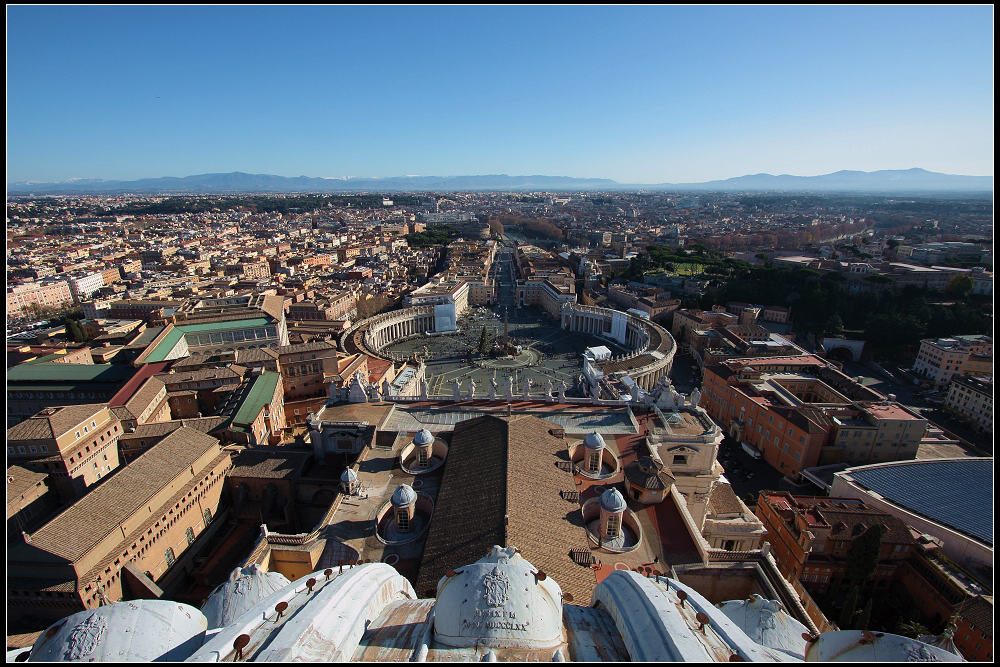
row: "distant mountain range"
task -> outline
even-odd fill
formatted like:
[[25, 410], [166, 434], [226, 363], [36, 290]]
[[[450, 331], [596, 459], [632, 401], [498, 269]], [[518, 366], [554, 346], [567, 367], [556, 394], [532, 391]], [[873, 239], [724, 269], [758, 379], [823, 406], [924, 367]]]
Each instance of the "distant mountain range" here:
[[237, 172], [121, 181], [93, 179], [75, 179], [59, 183], [12, 182], [7, 185], [8, 195], [105, 194], [125, 193], [150, 194], [302, 193], [532, 191], [566, 192], [583, 191], [755, 192], [928, 193], [993, 192], [993, 177], [943, 174], [915, 168], [904, 170], [886, 170], [870, 172], [845, 170], [818, 176], [756, 174], [699, 183], [625, 184], [608, 179], [592, 179], [541, 175], [523, 176], [493, 175], [436, 177], [414, 176], [379, 178], [346, 178], [288, 177]]

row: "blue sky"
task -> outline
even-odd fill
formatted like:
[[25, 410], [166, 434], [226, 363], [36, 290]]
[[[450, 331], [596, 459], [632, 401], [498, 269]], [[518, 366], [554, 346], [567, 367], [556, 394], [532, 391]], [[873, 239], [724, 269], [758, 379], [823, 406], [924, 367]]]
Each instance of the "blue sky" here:
[[329, 177], [508, 173], [612, 178], [625, 183], [692, 182], [762, 172], [811, 175], [844, 169], [923, 168], [955, 174], [993, 174], [993, 7], [325, 7], [20, 7], [7, 9], [7, 181], [82, 178], [135, 178], [231, 171]]

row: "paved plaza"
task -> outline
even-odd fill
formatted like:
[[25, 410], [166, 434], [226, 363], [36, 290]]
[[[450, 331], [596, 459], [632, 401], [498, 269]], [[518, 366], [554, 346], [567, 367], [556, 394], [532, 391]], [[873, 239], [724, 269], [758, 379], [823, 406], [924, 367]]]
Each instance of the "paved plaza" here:
[[509, 358], [481, 358], [476, 351], [484, 326], [492, 340], [502, 338], [504, 328], [503, 305], [487, 308], [471, 308], [457, 323], [458, 333], [414, 337], [387, 346], [384, 351], [395, 356], [426, 355], [426, 373], [430, 395], [451, 395], [454, 380], [458, 378], [464, 393], [468, 391], [468, 382], [471, 377], [476, 384], [476, 396], [487, 396], [491, 379], [497, 382], [497, 394], [502, 396], [506, 390], [508, 376], [514, 377], [514, 395], [522, 395], [525, 380], [531, 380], [530, 392], [535, 395], [544, 394], [551, 379], [554, 391], [558, 391], [561, 381], [566, 383], [568, 395], [580, 395], [578, 379], [582, 371], [582, 355], [587, 347], [602, 345], [609, 347], [617, 355], [626, 351], [603, 338], [564, 331], [540, 309], [534, 307], [522, 309], [508, 307], [508, 335], [522, 346], [522, 354]]
[[[626, 353], [626, 349], [607, 339], [561, 330], [558, 322], [538, 307], [517, 308], [515, 304], [513, 268], [509, 249], [502, 249], [491, 272], [499, 287], [498, 303], [491, 306], [471, 307], [457, 322], [458, 332], [449, 334], [420, 335], [388, 345], [382, 351], [397, 357], [408, 357], [415, 353], [425, 357], [428, 387], [430, 395], [450, 395], [456, 378], [462, 385], [463, 395], [468, 391], [469, 378], [476, 383], [476, 396], [488, 396], [491, 380], [496, 380], [498, 397], [505, 395], [508, 375], [513, 378], [514, 395], [522, 396], [525, 380], [531, 380], [531, 395], [544, 394], [551, 379], [554, 393], [558, 391], [561, 381], [566, 383], [568, 396], [582, 396], [579, 381], [582, 370], [582, 355], [587, 347], [605, 345], [616, 355]], [[522, 347], [522, 353], [512, 358], [480, 358], [477, 349], [484, 326], [491, 340], [503, 338], [505, 315], [508, 325], [508, 335]]]

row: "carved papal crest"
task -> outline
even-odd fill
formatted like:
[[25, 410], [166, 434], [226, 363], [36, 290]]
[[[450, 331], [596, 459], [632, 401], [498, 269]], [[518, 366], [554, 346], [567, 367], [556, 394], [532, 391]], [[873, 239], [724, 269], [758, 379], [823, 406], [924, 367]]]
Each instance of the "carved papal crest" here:
[[488, 606], [495, 607], [503, 606], [508, 601], [509, 579], [505, 574], [494, 567], [492, 571], [484, 577], [484, 598]]
[[104, 618], [92, 616], [74, 629], [67, 640], [68, 645], [64, 657], [69, 660], [78, 660], [93, 653], [104, 637], [107, 631], [107, 622]]

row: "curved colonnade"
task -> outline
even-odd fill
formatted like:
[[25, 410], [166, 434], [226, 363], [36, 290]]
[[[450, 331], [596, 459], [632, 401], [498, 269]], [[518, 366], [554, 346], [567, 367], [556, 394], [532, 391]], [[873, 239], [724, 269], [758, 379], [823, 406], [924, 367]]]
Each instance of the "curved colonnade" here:
[[669, 374], [676, 351], [676, 344], [670, 333], [651, 321], [612, 309], [575, 303], [564, 306], [561, 313], [561, 327], [570, 331], [608, 337], [611, 333], [615, 317], [626, 316], [623, 345], [632, 351], [627, 354], [616, 358], [607, 366], [613, 366], [613, 370], [604, 369], [608, 372], [627, 374], [644, 390], [652, 390], [659, 380]]
[[340, 348], [345, 352], [353, 354], [362, 353], [375, 358], [391, 361], [392, 357], [381, 352], [385, 346], [411, 336], [435, 332], [434, 306], [415, 306], [376, 315], [356, 323], [341, 335], [339, 342]]
[[[614, 359], [608, 372], [628, 374], [642, 389], [651, 390], [659, 380], [669, 374], [677, 346], [669, 332], [651, 321], [612, 309], [571, 303], [565, 305], [561, 312], [561, 327], [569, 331], [607, 337], [611, 334], [613, 321], [624, 319], [623, 345], [632, 351]], [[358, 322], [342, 334], [339, 341], [341, 349], [348, 353], [362, 353], [385, 360], [392, 360], [392, 357], [382, 352], [385, 346], [411, 336], [435, 332], [434, 306], [416, 306], [380, 314]]]

